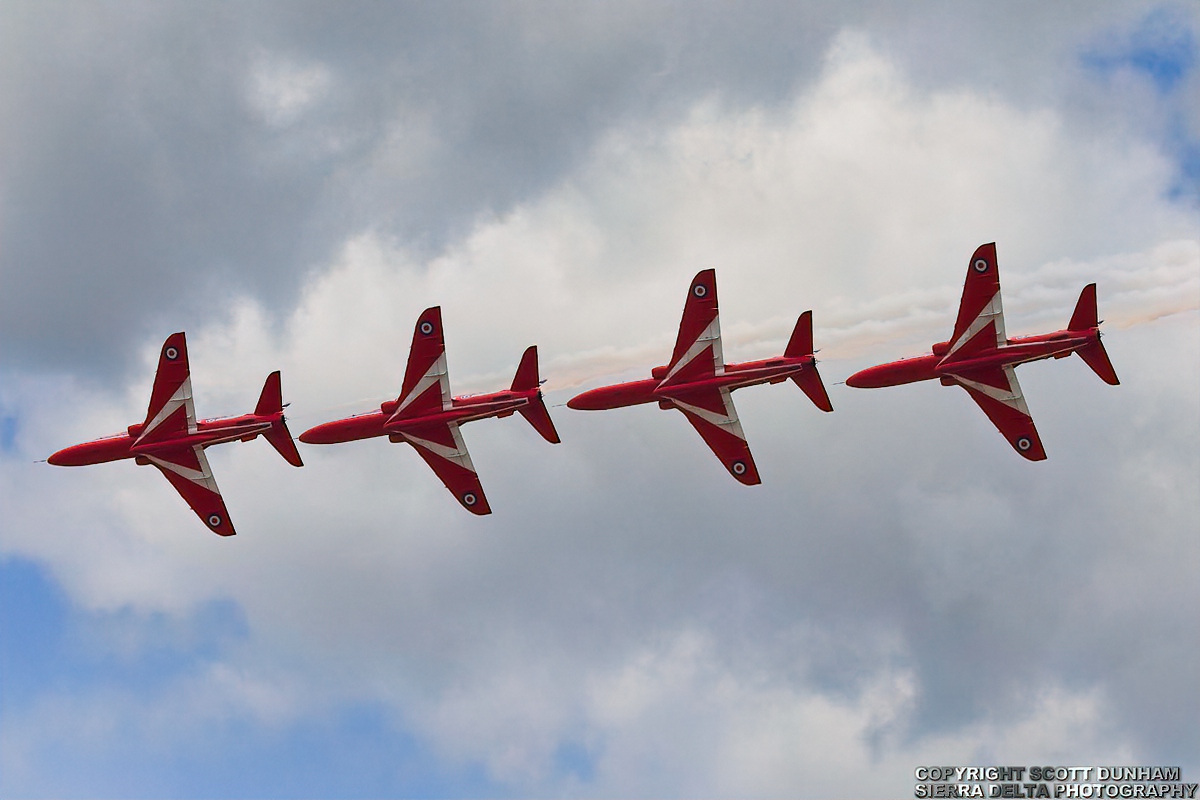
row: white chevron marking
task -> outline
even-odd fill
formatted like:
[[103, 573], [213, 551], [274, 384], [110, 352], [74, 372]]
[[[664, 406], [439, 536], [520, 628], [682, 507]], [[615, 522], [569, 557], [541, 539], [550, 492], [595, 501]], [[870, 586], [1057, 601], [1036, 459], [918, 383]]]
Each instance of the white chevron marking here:
[[193, 449], [201, 468], [199, 471], [190, 469], [175, 463], [153, 456], [147, 456], [148, 460], [161, 468], [179, 475], [192, 482], [205, 488], [219, 496], [220, 492], [218, 488], [209, 465], [201, 447], [196, 445]]
[[947, 358], [969, 341], [989, 323], [995, 322], [996, 347], [1004, 347], [1007, 343], [1000, 292], [998, 289], [990, 302], [983, 308], [975, 319], [954, 342], [947, 352]]
[[1009, 383], [1009, 390], [1006, 391], [983, 383], [967, 379], [958, 375], [951, 375], [956, 381], [1000, 402], [1014, 409], [1027, 416], [1031, 416], [1012, 366], [1003, 366], [1003, 371]]
[[671, 402], [678, 407], [715, 426], [720, 427], [743, 441], [747, 441], [736, 412], [729, 389], [722, 387], [719, 392], [726, 411], [724, 415], [682, 401], [675, 398], [670, 398]]
[[436, 383], [440, 384], [443, 410], [449, 410], [453, 404], [449, 386], [447, 364], [444, 350], [412, 389], [401, 401], [389, 419], [391, 421], [401, 418], [403, 410], [423, 394], [430, 387]]
[[663, 379], [662, 383], [668, 382], [674, 375], [691, 362], [711, 344], [713, 352], [714, 366], [714, 374], [719, 375], [724, 374], [724, 369], [719, 320], [719, 315], [714, 317], [712, 321], [699, 335], [675, 364]]
[[418, 437], [406, 432], [401, 432], [402, 436], [413, 445], [421, 447], [441, 458], [458, 464], [473, 473], [476, 472], [459, 430], [459, 425], [449, 423], [448, 427], [456, 446], [451, 448], [439, 443]]
[[197, 429], [189, 374], [183, 381], [150, 422], [146, 424], [134, 445], [140, 443], [168, 418], [182, 405], [185, 409], [189, 434], [194, 434]]

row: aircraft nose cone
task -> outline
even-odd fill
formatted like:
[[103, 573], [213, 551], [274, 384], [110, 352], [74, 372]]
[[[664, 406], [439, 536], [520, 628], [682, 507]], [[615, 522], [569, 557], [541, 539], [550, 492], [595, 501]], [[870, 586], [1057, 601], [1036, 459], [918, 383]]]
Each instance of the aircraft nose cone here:
[[46, 459], [49, 464], [57, 466], [80, 466], [86, 463], [79, 453], [76, 445], [58, 450]]
[[845, 385], [857, 388], [870, 388], [865, 380], [865, 375], [863, 374], [869, 371], [864, 369], [863, 371], [857, 372], [850, 376], [845, 381]]
[[595, 389], [582, 393], [568, 400], [567, 407], [576, 410], [599, 410], [600, 406], [596, 403], [598, 398]]
[[328, 444], [339, 443], [345, 440], [340, 434], [340, 426], [338, 422], [330, 422], [315, 426], [303, 432], [297, 437], [302, 443], [311, 444]]

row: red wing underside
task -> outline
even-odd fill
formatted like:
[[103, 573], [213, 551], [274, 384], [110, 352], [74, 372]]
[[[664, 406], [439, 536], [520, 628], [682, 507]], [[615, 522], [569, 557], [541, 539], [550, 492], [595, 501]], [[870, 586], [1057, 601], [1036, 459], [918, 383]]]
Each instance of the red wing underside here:
[[761, 482], [758, 472], [744, 435], [728, 388], [696, 390], [671, 397], [672, 404], [681, 411], [734, 478], [745, 485], [755, 485]]
[[161, 351], [146, 418], [136, 444], [147, 444], [196, 432], [196, 417], [193, 403], [185, 336], [183, 332], [173, 334], [165, 341]]
[[672, 357], [660, 386], [678, 385], [723, 374], [724, 370], [715, 279], [715, 270], [709, 269], [697, 274], [691, 284]]
[[197, 446], [159, 452], [148, 458], [162, 473], [209, 529], [222, 536], [231, 536], [235, 534], [226, 508], [202, 448]]
[[952, 376], [969, 394], [1013, 448], [1022, 456], [1032, 461], [1044, 460], [1046, 455], [1021, 391], [1013, 367], [1007, 367], [973, 371]]
[[431, 415], [450, 408], [452, 404], [448, 378], [440, 307], [432, 307], [423, 312], [416, 323], [407, 366], [397, 407], [388, 421]]
[[952, 363], [1007, 344], [1001, 298], [995, 247], [994, 243], [980, 246], [973, 255], [969, 264], [958, 314], [946, 357], [943, 363]]
[[437, 475], [446, 487], [467, 510], [478, 515], [490, 514], [491, 510], [457, 424], [452, 423], [415, 426], [396, 434], [412, 445]]

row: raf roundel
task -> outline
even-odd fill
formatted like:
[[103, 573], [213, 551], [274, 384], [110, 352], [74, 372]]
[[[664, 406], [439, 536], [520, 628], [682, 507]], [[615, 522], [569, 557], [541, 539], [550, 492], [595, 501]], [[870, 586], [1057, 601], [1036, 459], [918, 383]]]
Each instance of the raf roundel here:
[[1031, 440], [1027, 437], [1021, 437], [1016, 440], [1016, 445], [1019, 450], [1023, 452], [1027, 451], [1031, 448], [1032, 444]]
[[462, 502], [467, 506], [472, 506], [476, 504], [477, 498], [475, 494], [471, 492], [468, 492], [463, 495]]
[[739, 460], [732, 463], [732, 472], [736, 475], [740, 476], [746, 473], [746, 467], [745, 463]]
[[164, 352], [165, 357], [169, 360], [175, 360], [178, 356], [178, 351], [175, 347], [171, 346], [166, 348]]
[[420, 323], [420, 329], [421, 333], [425, 335], [429, 335], [433, 333], [434, 327], [432, 323], [427, 320]]
[[693, 293], [696, 297], [701, 298], [705, 297], [708, 291], [706, 286], [698, 282], [693, 288]]
[[222, 520], [220, 516], [216, 514], [211, 514], [206, 520], [210, 527], [216, 528], [220, 526], [222, 522]]
[[978, 259], [974, 262], [973, 267], [976, 272], [983, 273], [987, 271], [988, 267], [988, 262], [983, 259]]

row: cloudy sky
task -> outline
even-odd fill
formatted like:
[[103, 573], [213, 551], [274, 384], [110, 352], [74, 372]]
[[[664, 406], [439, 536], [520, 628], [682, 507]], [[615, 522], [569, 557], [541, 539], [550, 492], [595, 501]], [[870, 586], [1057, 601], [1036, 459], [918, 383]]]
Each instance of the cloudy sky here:
[[[917, 764], [1173, 764], [1200, 778], [1200, 581], [1200, 13], [1194, 3], [549, 3], [8, 2], [0, 13], [0, 795], [36, 797], [907, 796]], [[208, 451], [239, 536], [212, 537], [156, 472], [123, 463], [68, 470], [35, 462], [56, 449], [142, 421], [161, 340], [186, 329], [199, 415], [248, 412], [268, 371], [280, 369], [294, 433], [396, 396], [416, 315], [435, 303], [442, 305], [452, 386], [459, 393], [505, 388], [525, 346], [537, 343], [562, 444], [551, 447], [517, 416], [463, 429], [495, 514], [466, 514], [410, 449], [378, 440], [301, 450], [307, 466], [293, 470], [261, 440]], [[1050, 459], [1034, 464], [1017, 457], [963, 392], [929, 383], [867, 392], [837, 384], [858, 368], [922, 351], [949, 333], [970, 252], [996, 240], [1010, 335], [1063, 328], [1082, 285], [1095, 280], [1119, 387], [1106, 386], [1077, 358], [1026, 365], [1019, 374]], [[669, 355], [689, 278], [716, 267], [728, 361], [778, 354], [798, 313], [811, 308], [835, 414], [821, 414], [791, 384], [741, 391], [736, 399], [764, 484], [745, 488], [729, 477], [682, 418], [650, 406], [587, 414], [560, 407], [578, 390], [641, 375]]]

